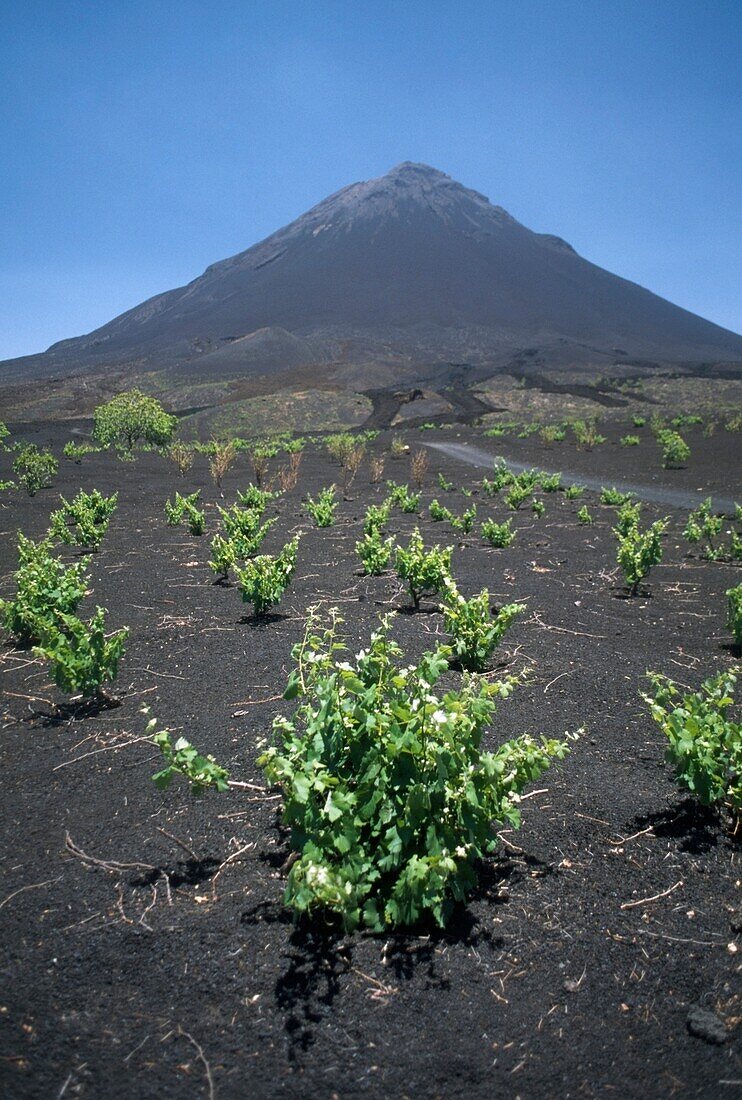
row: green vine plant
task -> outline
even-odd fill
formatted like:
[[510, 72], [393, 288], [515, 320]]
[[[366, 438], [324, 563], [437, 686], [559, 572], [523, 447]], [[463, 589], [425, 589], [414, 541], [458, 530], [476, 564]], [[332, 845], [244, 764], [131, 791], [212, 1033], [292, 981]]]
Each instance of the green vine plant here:
[[394, 540], [391, 536], [384, 540], [380, 529], [375, 527], [368, 533], [364, 534], [356, 544], [356, 550], [361, 560], [364, 574], [368, 576], [380, 576], [389, 565], [394, 548]]
[[118, 494], [114, 493], [109, 497], [104, 496], [97, 489], [88, 494], [81, 489], [72, 501], [67, 501], [64, 497], [60, 497], [61, 507], [50, 515], [50, 533], [53, 538], [67, 545], [83, 546], [93, 552], [97, 552], [109, 525], [110, 519], [117, 506]]
[[449, 582], [443, 604], [444, 626], [451, 640], [450, 644], [454, 658], [462, 668], [470, 672], [482, 672], [486, 669], [491, 656], [516, 617], [525, 610], [525, 604], [515, 602], [502, 606], [493, 617], [489, 592], [485, 589], [467, 600], [459, 592], [454, 583]]
[[683, 534], [685, 539], [692, 544], [704, 543], [700, 556], [711, 561], [729, 561], [742, 560], [742, 507], [738, 504], [726, 533], [729, 537], [729, 541], [717, 542], [728, 519], [724, 514], [712, 512], [712, 498], [708, 497], [694, 510], [689, 515]]
[[664, 519], [658, 520], [642, 532], [636, 523], [623, 532], [614, 527], [614, 532], [618, 540], [617, 561], [629, 590], [630, 596], [635, 596], [641, 583], [649, 574], [652, 567], [661, 561], [663, 555], [661, 538], [669, 522], [669, 516]]
[[655, 673], [648, 673], [652, 691], [641, 695], [649, 707], [652, 717], [668, 740], [667, 759], [673, 766], [678, 784], [690, 791], [703, 806], [725, 805], [731, 814], [733, 834], [738, 835], [742, 826], [742, 724], [731, 719], [730, 710], [734, 703], [734, 692], [739, 669], [724, 671], [704, 681], [698, 691], [682, 694], [673, 680]]
[[503, 523], [498, 523], [492, 518], [483, 521], [481, 528], [482, 537], [493, 547], [497, 549], [501, 549], [510, 545], [516, 537], [516, 533], [512, 528], [512, 520], [510, 519]]
[[320, 491], [316, 499], [308, 495], [306, 503], [306, 509], [317, 528], [325, 528], [333, 526], [335, 519], [335, 514], [339, 503], [336, 498], [336, 489], [333, 485]]
[[408, 514], [414, 514], [419, 511], [420, 503], [420, 493], [412, 493], [407, 485], [402, 485], [390, 480], [387, 484], [390, 499], [393, 505], [399, 507], [402, 512]]
[[471, 532], [477, 515], [477, 508], [474, 504], [461, 514], [457, 515], [441, 505], [436, 498], [429, 506], [429, 516], [435, 521], [448, 521], [451, 527], [457, 532], [463, 534], [467, 534]]
[[34, 652], [50, 661], [52, 677], [59, 689], [70, 694], [81, 694], [84, 699], [93, 699], [111, 705], [118, 701], [104, 691], [103, 684], [115, 680], [129, 630], [125, 627], [109, 635], [105, 635], [105, 608], [98, 607], [93, 617], [87, 623], [71, 614], [57, 614], [53, 622], [48, 624], [40, 643], [34, 647]]
[[419, 610], [422, 595], [443, 593], [451, 577], [451, 566], [452, 546], [442, 550], [438, 545], [426, 550], [420, 530], [415, 528], [406, 547], [396, 546], [395, 565], [398, 577], [406, 583], [414, 609]]
[[246, 490], [237, 492], [237, 497], [240, 504], [245, 508], [256, 510], [262, 514], [270, 502], [281, 496], [280, 491], [272, 491], [261, 487], [251, 483]]
[[742, 583], [727, 590], [725, 594], [727, 599], [727, 624], [732, 636], [734, 646], [739, 650], [742, 650]]
[[165, 504], [165, 512], [167, 524], [171, 526], [178, 526], [185, 520], [191, 534], [199, 536], [205, 532], [205, 512], [197, 507], [200, 497], [200, 489], [191, 494], [184, 497], [176, 491], [173, 504], [168, 500]]
[[16, 444], [17, 452], [12, 468], [18, 483], [23, 486], [32, 498], [39, 490], [50, 486], [58, 470], [58, 462], [54, 455], [46, 449], [40, 450], [36, 444]]
[[21, 645], [29, 645], [41, 641], [53, 624], [57, 615], [73, 615], [87, 590], [89, 558], [84, 558], [72, 565], [65, 565], [51, 554], [51, 542], [48, 538], [35, 542], [18, 532], [18, 569], [15, 574], [16, 594], [11, 600], [0, 600], [0, 621], [5, 630]]
[[278, 604], [294, 576], [300, 535], [297, 535], [284, 546], [277, 556], [263, 555], [247, 560], [242, 569], [235, 567], [237, 582], [244, 602], [252, 604], [255, 617], [263, 617], [270, 608]]
[[363, 531], [364, 535], [369, 535], [375, 531], [382, 532], [389, 520], [392, 504], [391, 498], [388, 498], [379, 505], [369, 505], [366, 511], [363, 522]]

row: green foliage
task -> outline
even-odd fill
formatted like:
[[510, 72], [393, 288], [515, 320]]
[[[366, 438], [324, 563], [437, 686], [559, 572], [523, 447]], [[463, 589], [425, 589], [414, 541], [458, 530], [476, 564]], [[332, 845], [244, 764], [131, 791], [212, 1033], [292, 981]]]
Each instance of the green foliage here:
[[434, 521], [447, 520], [455, 531], [464, 534], [469, 533], [473, 527], [477, 512], [476, 505], [473, 505], [460, 515], [453, 514], [448, 508], [441, 506], [437, 500], [433, 500], [429, 507], [429, 514]]
[[265, 510], [269, 502], [280, 497], [281, 493], [277, 491], [272, 492], [251, 483], [244, 492], [237, 491], [237, 497], [239, 502], [243, 507], [259, 511], [262, 514]]
[[496, 709], [496, 699], [508, 696], [516, 682], [511, 678], [496, 683], [467, 678], [461, 690], [436, 696], [434, 686], [447, 667], [450, 651], [446, 646], [424, 654], [416, 665], [401, 667], [399, 647], [388, 638], [388, 620], [372, 635], [369, 646], [350, 661], [337, 659], [343, 649], [336, 640], [337, 620], [321, 634], [310, 617], [304, 641], [294, 649], [298, 667], [289, 680], [286, 697], [299, 700], [295, 714], [274, 721], [276, 742], [258, 759], [269, 783], [279, 785], [285, 796], [283, 820], [291, 829], [291, 847], [300, 854], [290, 871], [285, 900], [296, 912], [335, 911], [349, 931], [361, 926], [376, 931], [413, 925], [428, 914], [442, 927], [450, 917], [455, 902], [463, 902], [476, 881], [476, 862], [496, 849], [498, 823], [519, 824], [518, 795], [568, 748], [564, 742], [524, 737], [504, 743], [495, 753], [481, 750], [482, 736]]
[[9, 479], [0, 479], [0, 491], [5, 491], [10, 490], [16, 488], [16, 484], [13, 480]]
[[508, 435], [518, 428], [517, 422], [513, 421], [502, 421], [494, 424], [484, 432], [484, 436], [492, 438], [499, 438]]
[[248, 557], [253, 555], [262, 542], [267, 533], [276, 521], [275, 517], [261, 524], [262, 513], [260, 509], [242, 508], [238, 505], [234, 505], [226, 509], [217, 507], [227, 538], [235, 540], [243, 547], [252, 547], [241, 556]]
[[88, 494], [81, 489], [72, 501], [67, 501], [64, 497], [60, 497], [61, 507], [50, 515], [50, 533], [54, 538], [67, 545], [76, 545], [88, 548], [92, 551], [97, 551], [107, 530], [110, 519], [117, 506], [118, 493], [105, 497], [97, 489]]
[[166, 523], [171, 526], [178, 526], [185, 520], [192, 535], [203, 535], [205, 528], [205, 513], [196, 506], [200, 498], [200, 489], [189, 495], [183, 496], [176, 491], [173, 504], [168, 500], [165, 504]]
[[577, 419], [569, 423], [578, 448], [583, 448], [590, 451], [594, 446], [603, 445], [606, 441], [606, 437], [600, 434], [597, 429], [597, 421], [593, 419], [586, 420], [582, 419]]
[[329, 435], [325, 437], [324, 442], [331, 459], [335, 462], [342, 466], [346, 463], [351, 454], [362, 440], [350, 433], [344, 432]]
[[131, 452], [136, 445], [165, 446], [171, 442], [178, 419], [166, 413], [159, 401], [136, 389], [118, 395], [108, 402], [95, 409], [93, 438], [103, 445], [123, 448], [127, 452]]
[[309, 496], [306, 503], [306, 509], [318, 528], [325, 528], [334, 525], [335, 513], [339, 503], [336, 498], [336, 489], [334, 485], [321, 490], [316, 500]]
[[362, 537], [356, 545], [356, 549], [361, 559], [365, 574], [371, 576], [377, 576], [384, 572], [390, 562], [395, 540], [391, 537], [384, 540], [379, 527], [374, 527]]
[[531, 490], [527, 487], [514, 482], [504, 497], [504, 503], [509, 509], [514, 511], [518, 510], [525, 501], [530, 496]]
[[542, 517], [546, 511], [546, 506], [544, 502], [534, 497], [531, 505], [531, 509], [534, 515], [538, 518]]
[[7, 451], [9, 448], [7, 441], [10, 436], [10, 431], [5, 423], [0, 420], [0, 451]]
[[405, 581], [414, 607], [418, 609], [422, 595], [444, 592], [451, 575], [451, 563], [452, 547], [442, 550], [438, 545], [426, 550], [419, 528], [415, 528], [406, 547], [397, 546], [395, 560], [396, 571], [401, 580]]
[[97, 453], [102, 449], [87, 443], [78, 444], [73, 441], [68, 441], [64, 446], [62, 452], [65, 458], [72, 460], [77, 464], [81, 464], [82, 458], [91, 453]]
[[[225, 521], [226, 537], [216, 533], [211, 542], [211, 559], [208, 566], [218, 577], [226, 580], [231, 569], [240, 561], [245, 561], [256, 555], [266, 535], [277, 519], [273, 518], [261, 524], [259, 513], [247, 510], [235, 524], [235, 513], [240, 511], [237, 505], [229, 511], [219, 509], [223, 516], [228, 516], [229, 523]], [[245, 515], [252, 516], [252, 523], [247, 523], [241, 518]]]
[[19, 568], [15, 574], [16, 594], [12, 600], [0, 600], [0, 620], [4, 628], [21, 644], [29, 644], [40, 641], [49, 630], [59, 615], [73, 614], [85, 594], [88, 576], [86, 571], [89, 559], [83, 559], [67, 567], [50, 553], [51, 543], [48, 537], [42, 541], [34, 542], [18, 532], [18, 556]]
[[[229, 788], [229, 772], [218, 764], [211, 754], [203, 755], [185, 738], [181, 737], [173, 741], [170, 731], [164, 729], [157, 731], [157, 718], [150, 718], [147, 724], [146, 733], [152, 735], [152, 740], [162, 753], [166, 766], [151, 777], [158, 789], [165, 790], [174, 778], [179, 775], [186, 779], [190, 784], [194, 794], [199, 795], [207, 788], [214, 787], [217, 791], [224, 792]], [[145, 707], [141, 710], [145, 715], [149, 714], [149, 709]]]
[[522, 425], [520, 430], [517, 435], [517, 438], [522, 439], [528, 438], [541, 430], [541, 426], [539, 422], [535, 421], [536, 422], [525, 423]]
[[642, 580], [648, 575], [651, 568], [662, 560], [662, 551], [661, 538], [670, 519], [666, 518], [654, 523], [644, 531], [640, 531], [638, 523], [631, 526], [624, 532], [614, 529], [618, 541], [617, 560], [629, 589], [631, 596], [635, 595]]
[[736, 586], [731, 588], [726, 591], [728, 615], [727, 616], [727, 623], [728, 627], [731, 632], [734, 643], [737, 647], [742, 647], [742, 583]]
[[442, 490], [448, 492], [453, 491], [455, 487], [453, 482], [446, 479], [442, 472], [439, 472], [437, 476], [437, 480], [439, 487]]
[[363, 531], [365, 535], [371, 535], [374, 531], [379, 532], [383, 530], [389, 519], [392, 505], [391, 499], [387, 499], [380, 505], [369, 505], [364, 516], [363, 527]]
[[123, 628], [108, 636], [104, 633], [106, 610], [99, 606], [94, 616], [86, 623], [72, 614], [57, 614], [49, 629], [45, 630], [39, 645], [34, 647], [34, 652], [50, 661], [52, 676], [59, 689], [70, 694], [80, 692], [86, 698], [102, 694], [102, 684], [116, 678], [120, 661], [128, 634], [128, 628]]
[[234, 568], [243, 601], [252, 604], [255, 616], [262, 616], [272, 607], [279, 603], [295, 572], [298, 546], [300, 536], [298, 535], [283, 547], [278, 556], [263, 555], [247, 560], [242, 569]]
[[491, 478], [483, 478], [482, 483], [482, 489], [488, 496], [493, 496], [500, 492], [501, 489], [512, 485], [515, 481], [515, 476], [506, 464], [501, 460], [496, 462], [493, 469], [493, 473]]
[[632, 416], [632, 423], [635, 428], [643, 428], [646, 424], [646, 416], [636, 414]]
[[591, 526], [594, 524], [594, 520], [587, 506], [583, 504], [577, 512], [577, 517], [579, 524], [584, 525]]
[[731, 720], [727, 713], [733, 704], [738, 670], [727, 670], [703, 682], [699, 690], [683, 695], [670, 679], [655, 673], [648, 673], [652, 691], [641, 696], [649, 706], [652, 717], [668, 740], [667, 760], [673, 765], [677, 781], [707, 807], [721, 802], [729, 805], [736, 831], [742, 823], [742, 725]]
[[697, 414], [679, 414], [672, 419], [670, 423], [672, 428], [676, 429], [703, 424], [703, 417]]
[[18, 482], [25, 488], [29, 495], [33, 497], [40, 489], [49, 487], [58, 469], [58, 461], [51, 452], [45, 449], [41, 451], [36, 444], [28, 443], [19, 446], [12, 468]]
[[662, 466], [667, 469], [679, 467], [685, 464], [690, 456], [690, 448], [682, 437], [677, 431], [669, 430], [662, 430], [657, 435], [658, 442], [662, 448]]
[[551, 475], [542, 473], [540, 480], [540, 487], [542, 492], [547, 493], [553, 493], [562, 490], [561, 473], [555, 473]]
[[393, 504], [399, 507], [402, 512], [408, 514], [413, 514], [419, 512], [420, 498], [420, 493], [412, 493], [407, 484], [402, 485], [390, 480], [387, 483], [390, 499]]
[[492, 617], [489, 592], [485, 589], [467, 601], [452, 582], [447, 588], [443, 609], [445, 628], [450, 637], [453, 655], [461, 666], [468, 671], [479, 672], [484, 671], [492, 654], [516, 616], [525, 610], [525, 604], [513, 603], [504, 606]]
[[640, 444], [640, 439], [637, 435], [633, 434], [628, 434], [620, 437], [620, 444], [625, 447], [636, 446]]
[[633, 493], [623, 493], [616, 488], [602, 487], [600, 495], [600, 502], [605, 505], [613, 507], [621, 507], [633, 499]]
[[730, 538], [729, 543], [716, 541], [721, 534], [727, 517], [722, 514], [713, 514], [711, 498], [707, 497], [695, 510], [690, 512], [683, 535], [691, 544], [706, 542], [702, 551], [702, 557], [712, 561], [730, 561], [739, 560], [742, 556], [742, 510], [737, 506], [731, 527], [726, 531]]
[[484, 539], [492, 546], [496, 548], [504, 548], [510, 545], [515, 537], [516, 533], [512, 528], [512, 520], [510, 519], [503, 523], [498, 523], [493, 519], [487, 519], [482, 523], [481, 532]]
[[616, 530], [625, 536], [632, 527], [636, 527], [639, 523], [641, 512], [641, 503], [628, 500], [618, 509], [616, 520]]
[[565, 488], [564, 492], [566, 500], [572, 500], [580, 498], [584, 492], [584, 487], [577, 484], [572, 484]]

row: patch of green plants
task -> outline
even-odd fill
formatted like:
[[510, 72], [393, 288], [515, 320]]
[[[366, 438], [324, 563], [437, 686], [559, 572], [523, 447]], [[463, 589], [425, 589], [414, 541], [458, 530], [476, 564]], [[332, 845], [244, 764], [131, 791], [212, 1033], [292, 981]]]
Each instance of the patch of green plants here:
[[16, 483], [11, 479], [0, 479], [0, 491], [7, 491], [16, 488]]
[[258, 617], [265, 615], [270, 608], [278, 604], [294, 576], [300, 535], [296, 535], [290, 542], [286, 543], [280, 552], [275, 556], [263, 555], [247, 560], [242, 569], [235, 567], [236, 578], [244, 602], [252, 604], [254, 615]]
[[727, 599], [727, 624], [732, 636], [734, 645], [738, 648], [742, 648], [742, 582], [738, 585], [727, 590], [725, 594]]
[[6, 452], [10, 449], [7, 441], [10, 436], [10, 431], [5, 422], [0, 420], [0, 451]]
[[624, 502], [618, 510], [616, 517], [616, 530], [625, 536], [631, 528], [637, 526], [639, 522], [641, 513], [641, 502], [629, 500]]
[[[160, 749], [166, 766], [152, 776], [152, 780], [159, 790], [165, 790], [176, 776], [180, 776], [188, 781], [194, 794], [199, 795], [210, 786], [220, 792], [229, 790], [229, 772], [217, 763], [211, 754], [202, 755], [184, 736], [174, 740], [169, 730], [165, 729], [157, 730], [158, 722], [154, 717], [148, 720], [145, 731], [146, 735], [151, 735], [153, 743]], [[150, 714], [149, 708], [143, 706], [142, 713], [146, 716]]]
[[104, 446], [115, 446], [130, 454], [136, 445], [145, 445], [155, 447], [165, 446], [171, 442], [177, 423], [177, 418], [166, 413], [159, 401], [135, 389], [118, 395], [108, 402], [96, 408], [94, 414], [93, 438]]
[[632, 423], [635, 428], [643, 428], [646, 424], [646, 417], [640, 414], [636, 414], [632, 416]]
[[482, 522], [481, 530], [482, 536], [492, 547], [499, 549], [505, 548], [511, 544], [516, 536], [516, 532], [512, 528], [512, 520], [510, 519], [502, 523], [498, 523], [493, 519], [488, 519]]
[[633, 434], [628, 434], [620, 437], [620, 445], [627, 447], [631, 447], [636, 446], [640, 444], [640, 439], [637, 435]]
[[18, 532], [18, 569], [15, 574], [16, 593], [14, 598], [0, 601], [0, 622], [19, 644], [27, 645], [39, 642], [50, 629], [58, 615], [73, 615], [86, 592], [88, 579], [87, 568], [89, 559], [85, 558], [72, 565], [65, 565], [51, 554], [51, 542], [48, 538], [35, 542]]
[[433, 500], [429, 507], [429, 513], [432, 520], [436, 521], [448, 521], [453, 529], [459, 533], [466, 534], [470, 533], [473, 527], [477, 512], [476, 505], [473, 505], [459, 516], [440, 504], [437, 500]]
[[729, 542], [718, 541], [728, 517], [720, 513], [712, 513], [712, 498], [708, 497], [694, 510], [690, 513], [683, 533], [686, 540], [693, 544], [703, 542], [702, 557], [711, 561], [733, 561], [742, 559], [742, 509], [738, 504], [730, 525], [726, 533], [729, 537]]
[[521, 506], [530, 495], [531, 491], [528, 487], [515, 483], [510, 488], [503, 498], [505, 504], [509, 509], [514, 511], [519, 510]]
[[437, 476], [437, 482], [440, 489], [447, 492], [453, 491], [455, 487], [453, 482], [446, 479], [443, 473], [439, 472]]
[[316, 500], [309, 496], [306, 503], [306, 508], [316, 527], [321, 528], [331, 527], [334, 523], [336, 510], [338, 506], [335, 486], [333, 485], [320, 491]]
[[281, 493], [277, 491], [271, 491], [251, 483], [246, 490], [237, 492], [237, 498], [239, 503], [246, 508], [259, 511], [262, 514], [271, 501], [280, 497]]
[[538, 518], [540, 518], [546, 513], [546, 507], [545, 503], [537, 498], [533, 498], [531, 506], [532, 513]]
[[380, 532], [384, 529], [389, 520], [392, 504], [391, 499], [387, 499], [379, 505], [369, 505], [366, 511], [363, 522], [363, 531], [365, 535], [371, 534], [375, 531]]
[[703, 424], [703, 417], [697, 414], [679, 414], [671, 419], [670, 423], [672, 428], [677, 430], [683, 428]]
[[519, 425], [514, 421], [501, 421], [493, 424], [483, 433], [485, 437], [496, 438], [504, 437], [517, 429]]
[[555, 473], [551, 475], [542, 472], [540, 479], [540, 487], [542, 492], [547, 493], [554, 493], [562, 490], [561, 473]]
[[73, 441], [68, 441], [64, 446], [62, 450], [63, 456], [77, 464], [81, 464], [82, 460], [86, 455], [99, 452], [102, 449], [92, 444], [85, 443], [79, 444]]
[[51, 665], [52, 678], [59, 689], [70, 694], [81, 694], [85, 698], [96, 698], [111, 701], [103, 689], [104, 684], [116, 678], [119, 664], [129, 632], [126, 627], [107, 635], [105, 631], [105, 609], [99, 606], [92, 618], [86, 622], [71, 614], [56, 614], [54, 621], [44, 633], [34, 652], [48, 660]]
[[362, 563], [365, 575], [372, 576], [381, 575], [388, 566], [390, 561], [394, 546], [394, 540], [391, 536], [386, 539], [382, 538], [381, 527], [373, 527], [370, 531], [366, 532], [356, 545], [356, 549]]
[[414, 514], [419, 511], [420, 501], [420, 493], [412, 493], [407, 484], [402, 485], [390, 480], [387, 484], [390, 499], [403, 513], [410, 514]]
[[515, 481], [515, 475], [503, 461], [499, 461], [494, 464], [493, 470], [491, 478], [483, 477], [482, 484], [482, 489], [488, 496], [493, 496], [500, 492], [502, 489], [512, 485]]
[[67, 545], [75, 545], [87, 548], [94, 552], [98, 550], [117, 505], [118, 494], [114, 493], [108, 498], [95, 489], [90, 494], [80, 490], [72, 501], [67, 501], [64, 497], [60, 497], [61, 507], [50, 515], [50, 533], [53, 538]]
[[438, 594], [444, 591], [451, 576], [451, 564], [452, 548], [441, 549], [438, 545], [426, 550], [420, 530], [415, 528], [406, 547], [397, 546], [395, 557], [396, 572], [400, 579], [406, 582], [409, 594], [415, 609], [419, 608], [422, 596], [428, 594]]
[[565, 498], [568, 500], [572, 500], [580, 498], [584, 494], [585, 488], [577, 484], [573, 484], [566, 487], [564, 491]]
[[517, 438], [522, 439], [528, 438], [541, 430], [541, 424], [537, 421], [529, 422], [522, 424], [520, 430], [517, 434]]
[[591, 450], [596, 446], [606, 443], [606, 437], [599, 433], [597, 426], [597, 421], [593, 419], [577, 419], [572, 421], [569, 424], [573, 434], [578, 448], [587, 450]]
[[629, 492], [625, 494], [614, 487], [602, 487], [600, 495], [600, 503], [612, 507], [620, 507], [633, 499], [633, 494]]
[[732, 818], [733, 832], [737, 833], [742, 825], [742, 725], [732, 720], [729, 712], [733, 704], [738, 670], [726, 670], [704, 681], [698, 691], [683, 694], [672, 680], [656, 673], [648, 673], [651, 690], [641, 696], [649, 707], [652, 717], [668, 740], [667, 758], [673, 767], [677, 781], [705, 806], [727, 805]]
[[54, 455], [47, 449], [40, 450], [36, 444], [28, 443], [17, 446], [17, 452], [12, 468], [17, 480], [32, 498], [40, 489], [49, 487], [58, 470], [58, 462]]
[[588, 505], [582, 505], [577, 512], [577, 518], [580, 525], [592, 526], [594, 524], [594, 520], [587, 506]]
[[177, 526], [185, 521], [192, 535], [203, 535], [205, 528], [205, 512], [197, 507], [200, 496], [200, 489], [189, 495], [183, 496], [176, 491], [173, 504], [168, 500], [164, 505], [167, 524], [171, 526]]
[[492, 654], [516, 616], [526, 610], [523, 603], [512, 603], [504, 606], [492, 616], [489, 592], [486, 588], [468, 600], [461, 595], [454, 583], [449, 583], [443, 604], [444, 626], [450, 638], [451, 649], [456, 662], [464, 669], [470, 672], [481, 672], [485, 670]]
[[240, 561], [244, 561], [255, 556], [268, 532], [277, 519], [273, 518], [261, 524], [259, 514], [254, 512], [250, 513], [257, 518], [253, 526], [244, 525], [233, 528], [224, 536], [216, 533], [211, 542], [211, 558], [208, 566], [221, 580], [227, 580], [231, 569]]
[[324, 438], [324, 443], [330, 457], [335, 462], [340, 465], [344, 465], [359, 443], [358, 437], [346, 432], [331, 434]]
[[676, 431], [667, 429], [660, 431], [657, 435], [657, 440], [662, 449], [662, 466], [666, 469], [681, 467], [687, 462], [690, 456], [690, 448], [681, 435]]
[[642, 532], [637, 523], [631, 526], [624, 532], [614, 529], [618, 541], [617, 554], [617, 562], [622, 572], [631, 596], [636, 595], [640, 584], [648, 575], [652, 567], [660, 562], [663, 556], [661, 539], [670, 519], [657, 520]]

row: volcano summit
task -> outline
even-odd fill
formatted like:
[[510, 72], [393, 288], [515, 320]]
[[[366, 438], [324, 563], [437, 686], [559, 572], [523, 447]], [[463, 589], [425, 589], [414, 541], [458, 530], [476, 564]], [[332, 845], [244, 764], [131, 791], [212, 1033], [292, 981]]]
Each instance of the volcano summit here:
[[553, 367], [602, 370], [613, 364], [713, 364], [742, 362], [742, 338], [588, 262], [560, 237], [530, 231], [500, 207], [437, 170], [421, 164], [403, 163], [378, 179], [348, 185], [260, 243], [212, 266], [187, 286], [155, 296], [88, 335], [54, 344], [45, 354], [0, 363], [0, 381], [112, 371], [117, 374], [172, 371], [195, 382], [280, 376], [310, 366], [318, 376], [358, 389], [423, 380], [454, 364], [480, 377], [523, 363], [544, 373]]

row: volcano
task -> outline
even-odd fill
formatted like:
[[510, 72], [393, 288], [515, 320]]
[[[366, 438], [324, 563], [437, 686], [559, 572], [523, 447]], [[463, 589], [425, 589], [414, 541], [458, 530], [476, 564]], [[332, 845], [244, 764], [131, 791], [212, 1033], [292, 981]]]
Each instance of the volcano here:
[[87, 335], [57, 343], [42, 354], [0, 364], [0, 379], [58, 376], [92, 370], [177, 371], [200, 381], [256, 376], [266, 378], [308, 366], [360, 387], [416, 378], [445, 363], [484, 374], [520, 363], [587, 369], [622, 362], [709, 364], [742, 362], [742, 338], [590, 263], [558, 236], [533, 232], [483, 196], [429, 166], [406, 162], [377, 179], [348, 185], [263, 241], [212, 266], [186, 286], [155, 296]]

